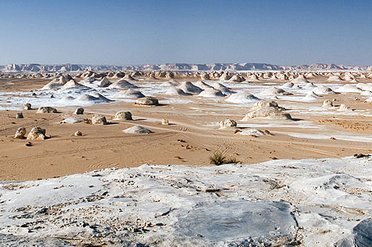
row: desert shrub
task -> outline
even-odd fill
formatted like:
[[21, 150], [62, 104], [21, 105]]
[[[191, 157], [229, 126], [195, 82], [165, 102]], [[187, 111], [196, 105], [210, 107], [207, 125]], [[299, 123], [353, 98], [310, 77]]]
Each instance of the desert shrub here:
[[219, 151], [220, 150], [213, 152], [213, 153], [209, 158], [210, 164], [220, 165], [225, 164], [235, 163], [239, 163], [239, 161], [234, 157], [229, 157], [226, 155], [226, 151]]

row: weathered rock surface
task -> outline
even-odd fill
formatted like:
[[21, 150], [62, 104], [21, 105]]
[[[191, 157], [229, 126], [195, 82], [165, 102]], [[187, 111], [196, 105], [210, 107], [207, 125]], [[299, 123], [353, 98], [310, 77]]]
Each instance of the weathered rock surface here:
[[349, 157], [340, 159], [276, 160], [254, 165], [229, 165], [202, 167], [188, 166], [154, 166], [144, 165], [136, 168], [118, 169], [110, 169], [46, 180], [23, 182], [0, 182], [0, 246], [27, 246], [34, 243], [39, 246], [205, 246], [364, 246], [371, 246], [372, 186], [370, 179], [372, 169], [370, 157], [358, 158]]
[[84, 114], [84, 108], [79, 107], [79, 108], [76, 109], [74, 113], [76, 115], [80, 115]]
[[226, 119], [224, 120], [219, 122], [219, 125], [220, 129], [230, 128], [234, 128], [237, 127], [237, 122], [234, 120], [230, 119]]
[[29, 103], [25, 103], [23, 107], [24, 110], [31, 110], [31, 104]]
[[242, 121], [246, 121], [253, 118], [261, 118], [280, 119], [292, 119], [291, 115], [288, 113], [286, 113], [284, 108], [279, 106], [275, 101], [259, 101], [254, 105], [242, 120]]
[[82, 136], [83, 135], [81, 131], [76, 131], [74, 134], [74, 136]]
[[25, 138], [26, 132], [26, 128], [22, 127], [19, 127], [16, 132], [14, 138], [17, 139], [25, 139], [26, 137]]
[[48, 107], [39, 107], [37, 111], [37, 113], [57, 113], [57, 109], [56, 109], [52, 107], [46, 106]]
[[27, 136], [27, 140], [45, 140], [47, 138], [46, 134], [46, 130], [39, 127], [33, 127]]
[[142, 105], [155, 105], [155, 106], [159, 105], [159, 102], [157, 98], [151, 97], [142, 97], [144, 98], [140, 98], [136, 100], [135, 104]]
[[132, 134], [149, 134], [154, 132], [149, 129], [142, 126], [136, 125], [138, 126], [135, 126], [128, 128], [122, 131], [125, 133]]
[[102, 115], [96, 114], [95, 116], [94, 114], [91, 120], [92, 124], [97, 125], [104, 125], [108, 124], [106, 117]]
[[131, 112], [127, 111], [120, 111], [116, 113], [113, 119], [114, 120], [133, 120], [132, 117], [132, 116]]

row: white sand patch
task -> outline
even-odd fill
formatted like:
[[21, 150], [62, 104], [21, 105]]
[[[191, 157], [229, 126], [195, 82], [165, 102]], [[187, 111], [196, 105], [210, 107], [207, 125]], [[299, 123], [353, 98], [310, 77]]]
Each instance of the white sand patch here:
[[335, 138], [339, 140], [351, 141], [356, 142], [372, 142], [372, 136], [368, 136], [364, 135], [364, 136], [359, 135], [355, 135], [337, 134], [338, 133], [332, 134], [311, 134], [301, 133], [285, 132], [281, 132], [282, 134], [286, 134], [290, 136], [298, 138], [313, 139], [326, 139]]

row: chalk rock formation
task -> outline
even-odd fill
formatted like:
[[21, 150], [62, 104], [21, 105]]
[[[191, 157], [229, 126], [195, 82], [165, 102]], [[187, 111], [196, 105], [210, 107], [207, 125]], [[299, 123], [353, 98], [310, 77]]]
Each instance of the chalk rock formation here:
[[23, 107], [24, 110], [31, 110], [32, 108], [31, 109], [31, 104], [29, 103], [25, 103]]
[[292, 119], [291, 115], [289, 113], [285, 113], [285, 108], [281, 107], [274, 101], [258, 101], [245, 116], [242, 120], [242, 121], [246, 121], [253, 118], [262, 118], [281, 119]]
[[116, 113], [113, 119], [114, 120], [133, 120], [132, 117], [132, 116], [131, 112], [127, 111], [120, 111]]
[[74, 113], [76, 115], [80, 115], [84, 114], [84, 108], [80, 108], [82, 107], [78, 108], [77, 108]]
[[26, 128], [22, 127], [19, 127], [16, 132], [14, 138], [17, 139], [25, 139], [26, 132]]
[[142, 126], [134, 126], [129, 128], [128, 128], [122, 131], [125, 133], [132, 134], [149, 134], [154, 132]]
[[106, 117], [102, 115], [97, 114], [93, 116], [91, 120], [92, 124], [97, 125], [106, 125], [108, 123]]
[[224, 121], [219, 122], [219, 125], [220, 129], [230, 128], [234, 128], [237, 127], [237, 122], [234, 120], [227, 118], [229, 119], [222, 120]]
[[39, 127], [33, 127], [27, 136], [27, 140], [45, 140], [47, 138], [46, 135], [46, 130]]
[[57, 109], [56, 109], [52, 107], [47, 106], [45, 107], [39, 107], [36, 113], [57, 113]]
[[159, 105], [159, 102], [157, 98], [151, 97], [143, 97], [145, 98], [140, 98], [136, 100], [135, 104], [142, 105], [155, 105], [155, 106]]

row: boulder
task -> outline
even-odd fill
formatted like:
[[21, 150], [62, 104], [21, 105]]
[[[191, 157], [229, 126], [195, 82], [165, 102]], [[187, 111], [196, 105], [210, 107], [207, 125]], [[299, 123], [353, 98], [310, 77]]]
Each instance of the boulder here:
[[27, 140], [45, 140], [47, 138], [46, 135], [46, 130], [39, 127], [34, 127], [34, 129], [33, 127], [27, 136]]
[[74, 136], [82, 136], [83, 135], [81, 131], [76, 131], [74, 134]]
[[237, 127], [237, 122], [231, 119], [226, 119], [220, 122], [219, 123], [220, 129], [230, 128], [234, 128]]
[[24, 110], [31, 110], [31, 104], [29, 103], [25, 103], [23, 107]]
[[157, 98], [151, 97], [143, 97], [145, 98], [140, 98], [136, 100], [135, 104], [142, 105], [159, 105], [159, 102]]
[[127, 111], [120, 111], [116, 113], [113, 119], [114, 120], [133, 120], [132, 117], [132, 116], [131, 112]]
[[25, 138], [26, 132], [26, 128], [22, 127], [19, 127], [16, 132], [14, 138], [17, 139], [25, 139], [26, 137]]
[[162, 123], [161, 121], [162, 125], [169, 125], [170, 124], [168, 119], [162, 119]]
[[82, 107], [78, 108], [77, 108], [74, 113], [76, 115], [80, 115], [84, 114], [84, 108], [80, 108]]
[[108, 123], [106, 117], [102, 115], [98, 114], [95, 115], [94, 114], [91, 120], [92, 124], [97, 125], [106, 125]]
[[36, 113], [57, 113], [57, 110], [55, 108], [47, 106], [48, 107], [39, 107]]
[[334, 106], [332, 101], [328, 99], [323, 102], [322, 107], [326, 108], [330, 108]]
[[16, 112], [16, 119], [24, 118], [23, 113], [22, 112], [18, 112], [17, 114]]
[[258, 101], [245, 116], [242, 120], [242, 121], [246, 121], [253, 118], [262, 118], [281, 119], [292, 119], [291, 115], [289, 113], [285, 113], [285, 108], [281, 107], [274, 101]]

